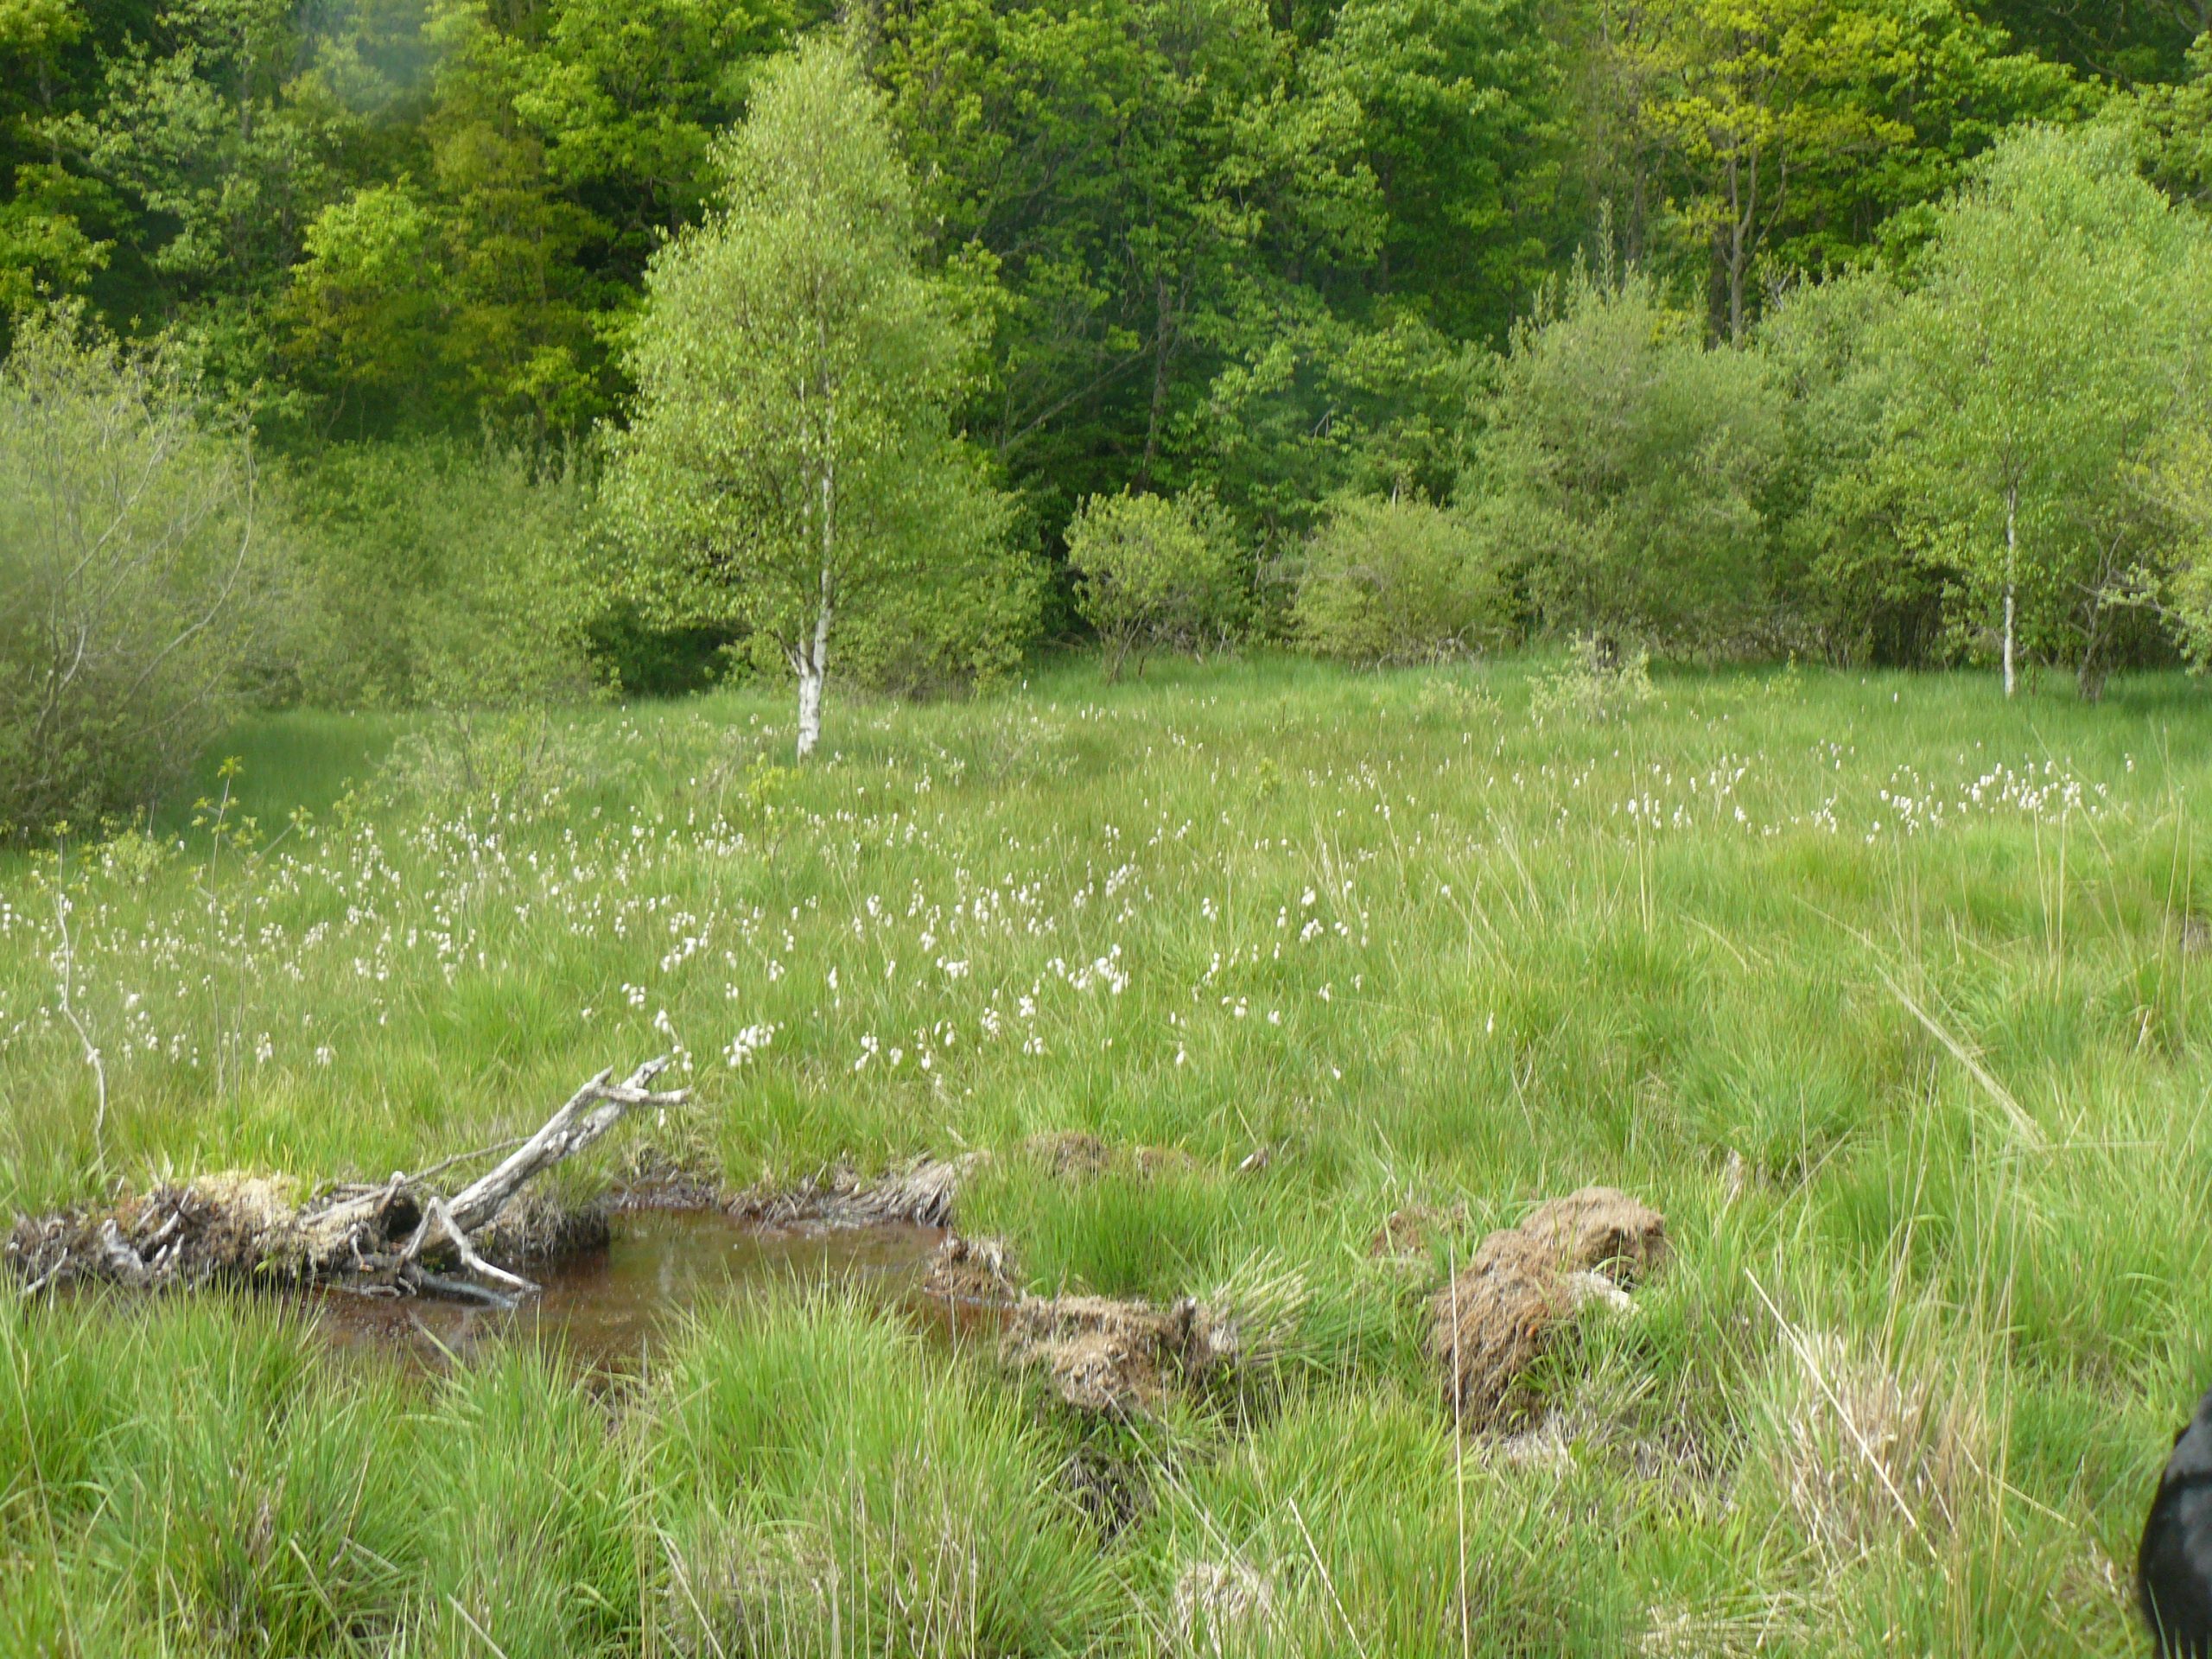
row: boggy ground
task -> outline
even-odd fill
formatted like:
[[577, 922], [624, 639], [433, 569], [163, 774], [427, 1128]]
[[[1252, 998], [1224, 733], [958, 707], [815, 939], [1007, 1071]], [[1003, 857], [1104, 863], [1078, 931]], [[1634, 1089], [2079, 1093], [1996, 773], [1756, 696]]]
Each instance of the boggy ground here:
[[[1797, 673], [1662, 678], [1656, 701], [1606, 710], [1538, 692], [1541, 664], [1371, 677], [1266, 664], [1162, 672], [1112, 689], [1081, 665], [969, 705], [843, 708], [823, 766], [786, 771], [779, 700], [765, 696], [457, 728], [301, 713], [243, 730], [201, 823], [0, 868], [0, 1210], [45, 1213], [217, 1170], [363, 1181], [528, 1131], [582, 1077], [674, 1048], [690, 1096], [550, 1178], [564, 1204], [633, 1176], [769, 1194], [850, 1184], [979, 1151], [955, 1204], [961, 1234], [1001, 1243], [1015, 1290], [1228, 1309], [1236, 1353], [1124, 1411], [1081, 1410], [1039, 1368], [933, 1343], [898, 1310], [818, 1292], [702, 1315], [635, 1378], [595, 1386], [524, 1344], [429, 1378], [342, 1358], [268, 1302], [211, 1296], [0, 1310], [0, 1646], [90, 1654], [1520, 1653], [2133, 1652], [2124, 1567], [2164, 1450], [2212, 1368], [2209, 868], [2195, 820], [2212, 795], [2212, 697], [2179, 678], [2122, 683], [2095, 709], [2052, 690], [2005, 706], [1987, 682]], [[1665, 1216], [1666, 1249], [1620, 1307], [1593, 1294], [1481, 1421], [1442, 1384], [1436, 1296], [1536, 1203], [1600, 1182]]]

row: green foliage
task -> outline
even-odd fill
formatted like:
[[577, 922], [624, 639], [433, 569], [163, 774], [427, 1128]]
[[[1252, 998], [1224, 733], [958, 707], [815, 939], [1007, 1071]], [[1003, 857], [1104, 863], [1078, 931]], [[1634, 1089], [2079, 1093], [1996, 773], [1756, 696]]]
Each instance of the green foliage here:
[[1678, 275], [1704, 292], [1712, 331], [1740, 342], [1769, 292], [1793, 276], [1847, 268], [1877, 257], [1907, 257], [1925, 231], [1924, 208], [1960, 180], [1963, 168], [2016, 121], [2077, 118], [2096, 101], [2063, 68], [2013, 50], [2005, 33], [1951, 0], [1658, 0], [1648, 5], [1599, 4], [1580, 99], [1592, 156], [1584, 168], [1624, 248], [1662, 276]]
[[1190, 492], [1176, 497], [1131, 493], [1092, 497], [1082, 505], [1066, 530], [1067, 560], [1079, 583], [1079, 609], [1107, 644], [1109, 678], [1116, 677], [1133, 652], [1140, 668], [1147, 652], [1173, 649], [1197, 654], [1233, 639], [1250, 602], [1250, 572], [1230, 522], [1207, 493]]
[[41, 834], [62, 818], [85, 823], [148, 808], [238, 709], [245, 674], [267, 631], [285, 569], [255, 511], [253, 461], [243, 434], [201, 418], [192, 386], [166, 357], [130, 353], [96, 335], [67, 311], [29, 322], [0, 372], [0, 834]]
[[2212, 41], [2201, 36], [2189, 52], [2185, 70], [2171, 82], [2141, 86], [2125, 97], [2114, 97], [2106, 108], [2106, 118], [2129, 138], [2145, 175], [2175, 199], [2202, 207], [2212, 191]]
[[1296, 637], [1302, 646], [1319, 656], [1370, 665], [1439, 661], [1500, 642], [1510, 626], [1510, 589], [1494, 549], [1453, 514], [1418, 499], [1361, 497], [1340, 501], [1308, 542], [1295, 603]]
[[1373, 178], [1382, 221], [1378, 251], [1389, 302], [1421, 315], [1450, 338], [1502, 344], [1516, 314], [1542, 282], [1560, 245], [1573, 236], [1557, 202], [1563, 172], [1565, 51], [1539, 0], [1348, 0], [1338, 6], [1305, 73], [1315, 96], [1340, 99], [1358, 111], [1354, 129], [1360, 162]]
[[2169, 436], [2142, 482], [2151, 509], [2174, 539], [2164, 608], [2188, 658], [2201, 670], [2212, 666], [2212, 432], [2193, 426]]
[[1555, 247], [1573, 236], [1558, 205], [1557, 51], [1528, 0], [1365, 0], [1278, 15], [1241, 5], [1173, 6], [1158, 0], [1083, 0], [1073, 5], [933, 0], [887, 16], [877, 65], [919, 178], [941, 257], [986, 262], [1003, 285], [969, 424], [998, 454], [1049, 531], [1091, 495], [1208, 484], [1252, 539], [1287, 546], [1335, 493], [1411, 483], [1447, 488], [1465, 399], [1457, 383], [1467, 337], [1499, 338]]
[[813, 747], [834, 630], [861, 624], [881, 659], [912, 658], [931, 669], [1001, 667], [1033, 627], [1035, 582], [1006, 551], [1006, 512], [947, 416], [973, 345], [957, 283], [919, 271], [912, 188], [882, 105], [845, 48], [822, 39], [764, 71], [748, 118], [719, 152], [728, 199], [720, 212], [657, 257], [628, 361], [641, 393], [631, 428], [617, 435], [611, 503], [634, 551], [634, 589], [653, 613], [670, 623], [724, 622], [741, 628], [799, 679], [799, 752]]
[[1762, 494], [1780, 453], [1781, 399], [1757, 355], [1702, 344], [1696, 320], [1665, 305], [1649, 276], [1633, 269], [1620, 276], [1580, 270], [1516, 334], [1462, 494], [1481, 531], [1522, 573], [1537, 620], [1554, 632], [1593, 632], [1609, 639], [1708, 651], [1742, 646], [1765, 621]]
[[2178, 79], [2185, 54], [2200, 41], [2209, 23], [2206, 10], [2195, 0], [2108, 0], [2097, 5], [2054, 4], [2049, 0], [1981, 0], [1980, 13], [2007, 29], [2027, 48], [2090, 73], [2123, 82]]
[[1879, 467], [1891, 470], [1910, 544], [1957, 586], [1965, 602], [1955, 622], [1967, 645], [1999, 644], [2010, 680], [2018, 649], [2075, 664], [2088, 690], [2099, 682], [2116, 615], [2149, 598], [2164, 543], [2155, 516], [2144, 512], [2139, 474], [2175, 423], [2196, 415], [2205, 388], [2202, 355], [2212, 243], [2136, 174], [2124, 142], [2113, 132], [2031, 129], [2006, 142], [1940, 219], [1920, 286], [1891, 319], [1886, 335], [1890, 385]]
[[299, 645], [301, 690], [327, 706], [432, 707], [455, 709], [575, 701], [594, 689], [593, 631], [607, 611], [606, 581], [593, 562], [597, 491], [588, 470], [574, 456], [533, 464], [522, 452], [501, 445], [419, 442], [346, 447], [289, 477], [283, 503], [290, 518], [308, 527], [299, 537], [317, 613]]
[[1895, 471], [1878, 465], [1886, 450], [1890, 389], [1885, 352], [1903, 296], [1880, 271], [1870, 270], [1795, 289], [1762, 320], [1757, 343], [1783, 397], [1782, 454], [1766, 497], [1774, 582], [1804, 644], [1832, 660], [1910, 664], [1932, 661], [1942, 654], [1945, 597], [1940, 573], [1904, 553], [1902, 523], [1904, 506]]

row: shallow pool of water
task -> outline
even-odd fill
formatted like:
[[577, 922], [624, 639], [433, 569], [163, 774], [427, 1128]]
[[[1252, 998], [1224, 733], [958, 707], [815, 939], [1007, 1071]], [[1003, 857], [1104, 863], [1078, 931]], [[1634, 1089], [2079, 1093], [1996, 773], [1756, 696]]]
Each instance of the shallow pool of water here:
[[579, 1363], [609, 1370], [634, 1370], [687, 1312], [810, 1285], [850, 1287], [870, 1299], [912, 1308], [935, 1326], [956, 1325], [955, 1311], [918, 1293], [930, 1259], [945, 1236], [943, 1229], [902, 1224], [834, 1229], [805, 1227], [766, 1230], [741, 1224], [716, 1211], [645, 1211], [613, 1217], [609, 1246], [532, 1268], [542, 1292], [509, 1312], [435, 1299], [372, 1297], [332, 1289], [314, 1294], [321, 1329], [340, 1347], [393, 1350], [433, 1365], [470, 1357], [488, 1344], [523, 1338], [551, 1343]]

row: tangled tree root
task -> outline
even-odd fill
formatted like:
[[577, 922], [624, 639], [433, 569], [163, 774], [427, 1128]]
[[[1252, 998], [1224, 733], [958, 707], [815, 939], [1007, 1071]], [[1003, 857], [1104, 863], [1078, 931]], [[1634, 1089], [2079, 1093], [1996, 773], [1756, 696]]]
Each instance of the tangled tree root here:
[[1592, 1300], [1625, 1306], [1626, 1291], [1663, 1260], [1667, 1247], [1662, 1217], [1614, 1189], [1593, 1186], [1539, 1205], [1519, 1227], [1494, 1232], [1485, 1238], [1471, 1263], [1432, 1300], [1431, 1352], [1444, 1368], [1448, 1401], [1461, 1424], [1475, 1429], [1491, 1429], [1512, 1414], [1516, 1386], [1579, 1307]]
[[124, 1199], [109, 1212], [18, 1219], [2, 1259], [33, 1295], [57, 1284], [92, 1281], [141, 1289], [248, 1279], [286, 1284], [327, 1282], [384, 1294], [431, 1294], [503, 1305], [537, 1290], [534, 1283], [486, 1260], [486, 1247], [518, 1260], [576, 1242], [604, 1223], [564, 1216], [533, 1195], [518, 1204], [528, 1182], [600, 1140], [632, 1107], [681, 1105], [684, 1092], [654, 1093], [648, 1087], [670, 1062], [651, 1061], [618, 1085], [610, 1069], [592, 1079], [492, 1171], [448, 1198], [429, 1183], [458, 1160], [372, 1185], [344, 1185], [303, 1198], [289, 1178], [222, 1173]]
[[1235, 1325], [1220, 1313], [1187, 1297], [1168, 1305], [1086, 1295], [1035, 1296], [1018, 1290], [1001, 1246], [995, 1241], [971, 1241], [955, 1235], [942, 1244], [923, 1286], [925, 1294], [995, 1312], [1001, 1322], [1001, 1357], [1011, 1366], [1042, 1372], [1063, 1402], [1081, 1411], [1124, 1417], [1147, 1414], [1156, 1409], [1172, 1389], [1202, 1387], [1235, 1363], [1240, 1346]]

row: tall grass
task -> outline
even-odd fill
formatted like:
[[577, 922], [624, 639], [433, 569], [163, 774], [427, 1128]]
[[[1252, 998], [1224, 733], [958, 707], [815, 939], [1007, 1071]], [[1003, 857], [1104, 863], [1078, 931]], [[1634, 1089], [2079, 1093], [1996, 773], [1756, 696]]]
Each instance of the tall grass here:
[[[2179, 678], [2119, 683], [2098, 708], [2045, 694], [2006, 705], [1980, 680], [1783, 673], [1662, 678], [1648, 704], [1582, 710], [1533, 696], [1530, 664], [1368, 677], [1267, 662], [1102, 683], [1094, 667], [1058, 670], [1002, 698], [925, 709], [849, 704], [826, 765], [788, 771], [780, 701], [741, 694], [577, 716], [501, 735], [295, 715], [241, 731], [224, 823], [0, 866], [0, 1206], [35, 1211], [171, 1172], [257, 1166], [314, 1178], [413, 1166], [526, 1128], [584, 1075], [677, 1047], [696, 1103], [628, 1136], [734, 1184], [985, 1147], [962, 1225], [1002, 1236], [1032, 1287], [1241, 1300], [1267, 1357], [1224, 1393], [1125, 1427], [1073, 1425], [1031, 1384], [833, 1300], [709, 1319], [613, 1395], [521, 1353], [429, 1385], [329, 1365], [296, 1324], [212, 1304], [6, 1312], [0, 1325], [1, 1630], [22, 1650], [431, 1653], [1544, 1653], [2133, 1652], [2122, 1567], [2169, 1434], [2212, 1370], [2211, 1062], [2212, 875], [2194, 816], [2212, 787], [2212, 707]], [[1421, 1346], [1423, 1300], [1491, 1226], [1591, 1180], [1625, 1186], [1666, 1212], [1676, 1250], [1628, 1318], [1591, 1321], [1541, 1370], [1536, 1425], [1508, 1445], [1458, 1441]], [[1063, 1129], [1183, 1156], [1084, 1177], [1019, 1150]], [[1447, 1216], [1422, 1262], [1371, 1258], [1374, 1230], [1410, 1204]], [[108, 1098], [57, 998], [65, 970]]]

